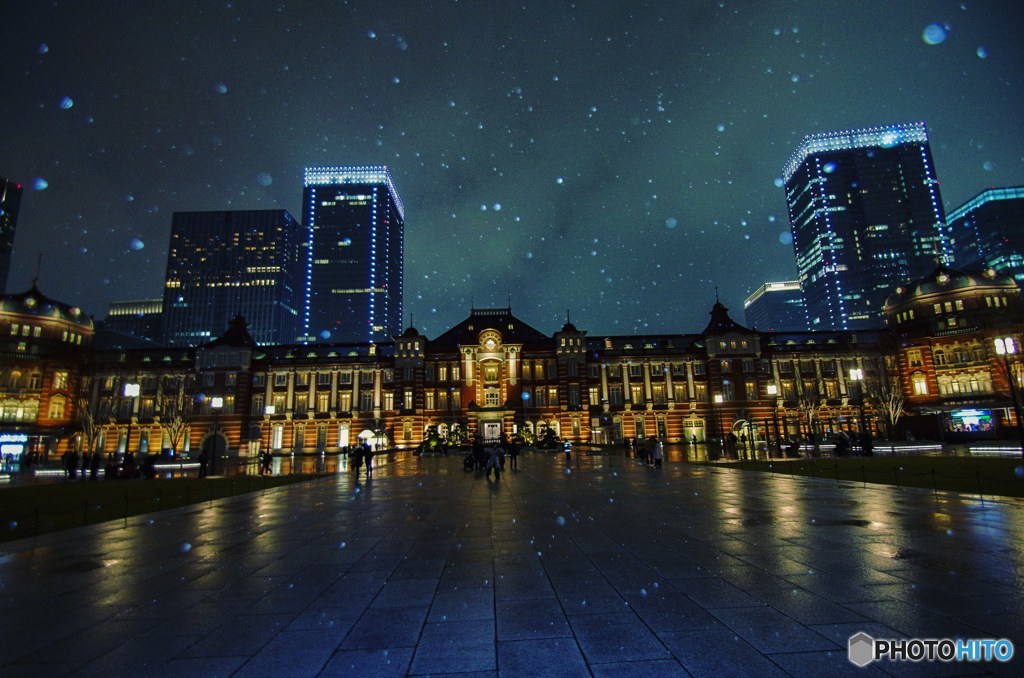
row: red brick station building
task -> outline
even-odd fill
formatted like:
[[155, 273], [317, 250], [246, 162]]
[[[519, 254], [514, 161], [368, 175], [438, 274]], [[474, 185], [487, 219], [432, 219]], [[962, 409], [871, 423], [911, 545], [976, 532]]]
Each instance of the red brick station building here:
[[[928, 277], [895, 291], [886, 303], [887, 330], [766, 333], [738, 325], [719, 302], [712, 305], [709, 324], [698, 333], [592, 337], [569, 322], [548, 336], [505, 308], [472, 309], [466, 319], [434, 339], [410, 328], [387, 344], [256, 345], [239, 316], [218, 339], [197, 348], [111, 348], [82, 310], [46, 297], [38, 288], [0, 298], [0, 451], [8, 461], [27, 451], [51, 460], [68, 449], [196, 455], [203, 448], [246, 461], [268, 447], [277, 454], [333, 454], [360, 443], [411, 450], [428, 440], [523, 438], [528, 444], [551, 430], [564, 441], [621, 446], [624, 438], [656, 436], [669, 443], [698, 441], [705, 450], [774, 455], [776, 442], [869, 430], [875, 438], [969, 441], [988, 438], [1017, 439], [1010, 374], [1022, 388], [1022, 301], [1014, 279], [988, 271], [958, 271], [940, 266]], [[1015, 354], [997, 354], [996, 339], [1013, 338]]]

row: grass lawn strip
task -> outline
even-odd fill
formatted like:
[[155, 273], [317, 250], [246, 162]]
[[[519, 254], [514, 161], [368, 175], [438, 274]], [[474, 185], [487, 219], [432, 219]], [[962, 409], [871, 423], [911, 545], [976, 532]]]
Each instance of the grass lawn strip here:
[[804, 476], [869, 483], [924, 488], [978, 495], [1024, 497], [1024, 460], [1017, 458], [992, 458], [936, 457], [921, 456], [917, 457], [860, 457], [833, 459], [812, 459], [728, 462], [721, 466], [783, 475]]
[[144, 480], [85, 481], [22, 485], [0, 489], [0, 542], [14, 540], [66, 529], [144, 514], [150, 512], [206, 502], [251, 492], [258, 492], [315, 478], [310, 475], [286, 475], [282, 476], [246, 476]]

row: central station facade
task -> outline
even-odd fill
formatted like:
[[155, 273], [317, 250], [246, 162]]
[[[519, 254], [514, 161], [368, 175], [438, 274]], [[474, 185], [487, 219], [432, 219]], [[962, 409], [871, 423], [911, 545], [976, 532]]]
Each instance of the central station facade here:
[[[432, 437], [456, 443], [518, 438], [529, 444], [550, 432], [573, 443], [620, 444], [625, 440], [653, 436], [667, 442], [709, 443], [755, 450], [755, 444], [841, 430], [854, 431], [883, 425], [864, 414], [864, 385], [850, 382], [851, 369], [872, 378], [886, 371], [878, 332], [764, 335], [734, 323], [721, 303], [714, 304], [708, 326], [699, 334], [590, 337], [569, 322], [549, 337], [504, 308], [473, 309], [465, 320], [432, 340], [410, 327], [391, 344], [257, 346], [248, 335], [243, 318], [236, 318], [224, 336], [200, 348], [117, 351], [94, 353], [91, 399], [104, 426], [98, 444], [101, 449], [152, 452], [174, 447], [179, 453], [210, 445], [210, 436], [223, 436], [222, 447], [245, 458], [269, 447], [275, 453], [339, 452], [363, 442], [382, 447], [414, 448]], [[189, 428], [178, 445], [167, 436], [166, 422], [186, 413]], [[125, 384], [139, 384], [138, 396], [125, 397]], [[134, 422], [129, 443], [126, 419]]]
[[[569, 322], [548, 336], [506, 308], [473, 308], [464, 320], [433, 339], [411, 328], [390, 342], [262, 346], [253, 341], [243, 318], [237, 317], [220, 337], [200, 347], [130, 347], [96, 337], [91, 321], [78, 309], [45, 297], [38, 289], [4, 298], [0, 311], [0, 437], [6, 453], [32, 452], [45, 459], [69, 450], [195, 456], [200, 449], [247, 461], [268, 448], [276, 454], [335, 454], [365, 443], [381, 448], [413, 449], [434, 441], [462, 444], [474, 440], [520, 439], [528, 445], [552, 433], [560, 440], [612, 446], [653, 436], [667, 443], [702, 443], [708, 453], [764, 456], [784, 440], [821, 440], [842, 433], [880, 437], [1016, 437], [1011, 383], [1024, 387], [1019, 290], [1012, 278], [989, 271], [965, 273], [939, 267], [932, 275], [894, 292], [887, 303], [888, 328], [881, 330], [766, 333], [737, 324], [716, 300], [700, 333], [593, 336]], [[998, 355], [998, 345], [1016, 345], [1015, 355]]]

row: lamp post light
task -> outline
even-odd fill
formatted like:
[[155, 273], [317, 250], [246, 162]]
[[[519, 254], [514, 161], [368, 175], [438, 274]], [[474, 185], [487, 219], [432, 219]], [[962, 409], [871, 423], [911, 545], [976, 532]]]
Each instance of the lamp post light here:
[[717, 421], [717, 426], [719, 437], [719, 442], [720, 454], [723, 454], [725, 449], [724, 426], [722, 419], [721, 406], [724, 401], [724, 396], [721, 394], [714, 394], [713, 398], [713, 402], [718, 405], [718, 409], [715, 413], [715, 417]]
[[777, 456], [781, 456], [782, 452], [781, 447], [781, 442], [778, 415], [778, 386], [774, 383], [767, 384], [767, 394], [771, 397], [773, 410], [773, 421]]
[[1011, 368], [1010, 357], [1018, 352], [1015, 340], [1011, 337], [999, 337], [994, 339], [996, 353], [1002, 357], [1005, 371], [1010, 387], [1022, 457], [1024, 457], [1024, 424], [1021, 410], [1020, 399], [1015, 376]]
[[[271, 420], [272, 416], [276, 413], [276, 407], [273, 405], [266, 405], [264, 408], [264, 413], [268, 421], [267, 426], [267, 445], [265, 454], [272, 454], [272, 440], [273, 428]], [[260, 459], [257, 464], [262, 463]]]
[[864, 378], [862, 368], [853, 368], [849, 370], [849, 376], [851, 381], [856, 383], [857, 387], [859, 410], [859, 422], [860, 432], [862, 435], [866, 433], [866, 429], [864, 403], [863, 382]]
[[214, 414], [214, 420], [210, 466], [210, 471], [211, 475], [215, 475], [216, 469], [216, 462], [219, 451], [219, 418], [220, 412], [223, 407], [223, 398], [219, 396], [213, 396], [210, 400], [210, 406]]
[[126, 457], [130, 452], [130, 442], [135, 399], [139, 397], [140, 393], [140, 384], [136, 383], [124, 383], [124, 396], [130, 400], [131, 404], [128, 415], [128, 420], [125, 444], [124, 453]]

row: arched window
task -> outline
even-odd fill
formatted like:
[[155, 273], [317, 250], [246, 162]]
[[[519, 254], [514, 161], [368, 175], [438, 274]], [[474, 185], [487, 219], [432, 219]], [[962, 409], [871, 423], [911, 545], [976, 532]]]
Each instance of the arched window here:
[[938, 349], [933, 352], [933, 358], [935, 366], [942, 366], [946, 365], [946, 359], [945, 350]]
[[921, 372], [915, 372], [912, 376], [912, 386], [914, 395], [928, 395], [928, 388], [926, 376]]

